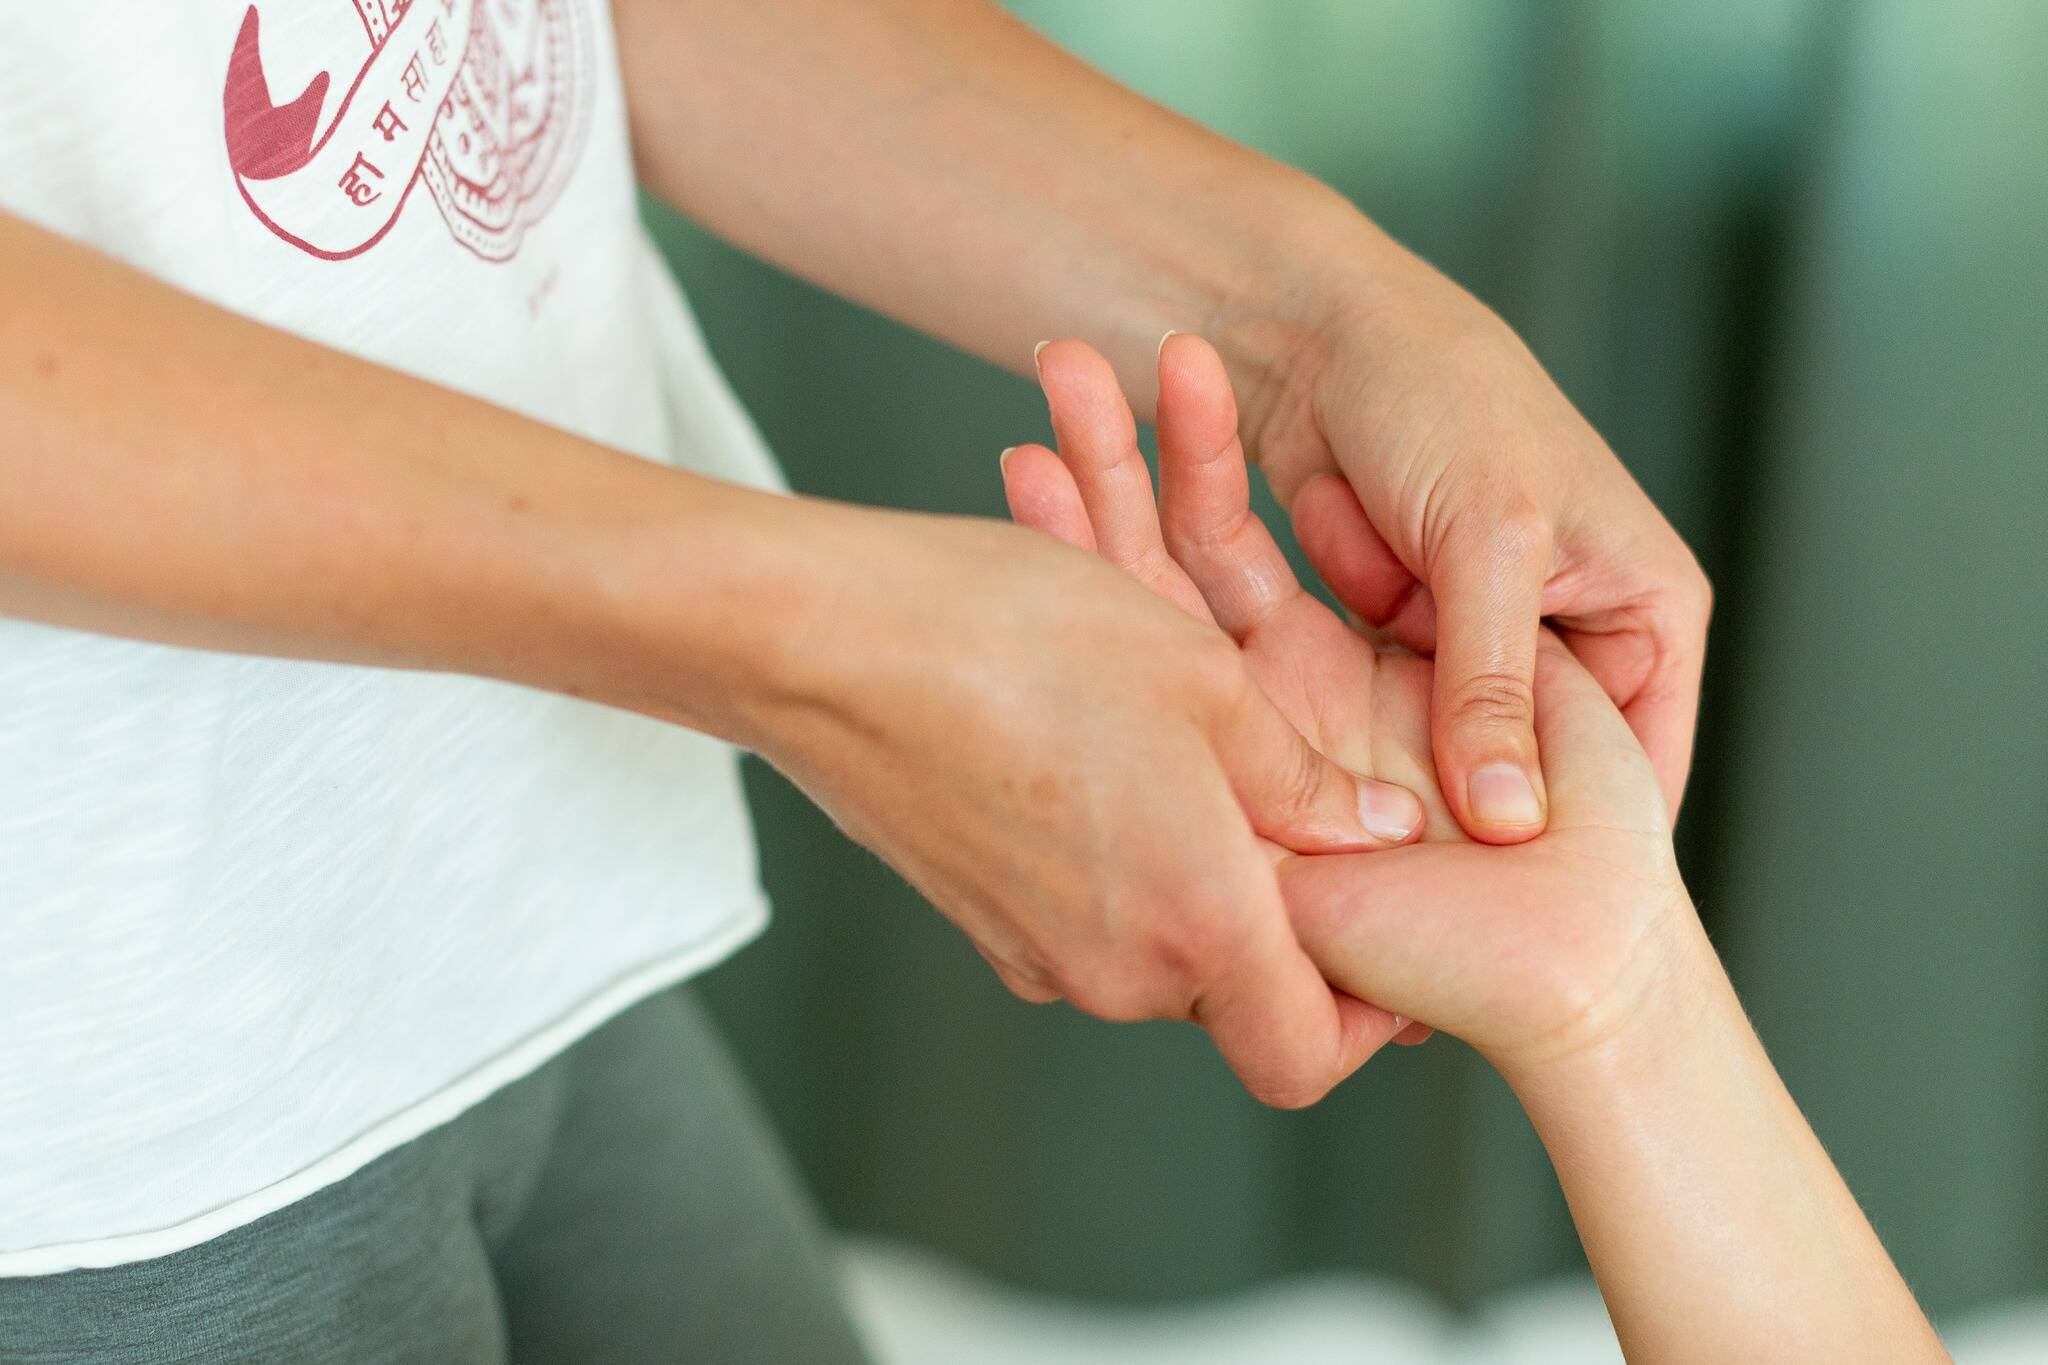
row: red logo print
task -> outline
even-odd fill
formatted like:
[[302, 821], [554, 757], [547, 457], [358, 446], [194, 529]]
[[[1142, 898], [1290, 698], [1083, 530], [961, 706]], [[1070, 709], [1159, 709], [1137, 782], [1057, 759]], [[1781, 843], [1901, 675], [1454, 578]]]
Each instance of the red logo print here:
[[455, 240], [485, 260], [504, 261], [516, 254], [526, 227], [546, 213], [572, 173], [591, 119], [593, 36], [580, 0], [350, 0], [367, 38], [367, 52], [350, 55], [358, 67], [324, 129], [319, 125], [330, 87], [330, 72], [322, 70], [289, 102], [274, 105], [260, 55], [258, 7], [247, 9], [230, 58], [223, 95], [227, 154], [242, 195], [258, 218], [279, 237], [320, 258], [346, 260], [377, 244], [396, 221], [416, 186], [424, 184]]

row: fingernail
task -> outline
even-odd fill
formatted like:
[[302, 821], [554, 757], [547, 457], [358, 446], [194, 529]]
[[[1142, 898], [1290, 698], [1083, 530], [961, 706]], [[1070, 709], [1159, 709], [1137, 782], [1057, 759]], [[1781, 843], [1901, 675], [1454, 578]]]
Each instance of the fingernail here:
[[1423, 812], [1419, 800], [1408, 790], [1393, 784], [1375, 781], [1362, 781], [1359, 785], [1359, 805], [1361, 822], [1369, 833], [1378, 839], [1391, 843], [1404, 841], [1413, 835], [1422, 822]]
[[1468, 782], [1469, 805], [1475, 818], [1482, 823], [1501, 826], [1523, 826], [1538, 823], [1542, 818], [1542, 810], [1530, 779], [1520, 768], [1506, 762], [1483, 766], [1472, 774]]
[[1167, 340], [1173, 336], [1178, 334], [1176, 329], [1168, 329], [1161, 337], [1159, 341], [1157, 351], [1163, 354], [1163, 348]]
[[1397, 1014], [1393, 1014], [1392, 1017], [1394, 1027], [1393, 1032], [1397, 1034], [1404, 1030], [1410, 1021], [1407, 1017]]
[[1042, 339], [1034, 346], [1033, 351], [1034, 367], [1038, 366], [1041, 353], [1051, 342]]
[[999, 455], [999, 470], [1006, 472], [1007, 460], [1017, 447], [1011, 446], [1003, 449]]

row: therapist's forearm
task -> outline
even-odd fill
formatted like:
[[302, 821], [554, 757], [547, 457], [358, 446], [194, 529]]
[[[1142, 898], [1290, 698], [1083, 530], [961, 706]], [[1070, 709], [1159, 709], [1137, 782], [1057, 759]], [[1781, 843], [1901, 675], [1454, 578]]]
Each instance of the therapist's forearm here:
[[1164, 329], [1202, 329], [1221, 345], [1247, 408], [1260, 406], [1278, 368], [1314, 328], [1331, 279], [1399, 250], [1328, 187], [1159, 107], [1066, 54], [988, 0], [624, 0], [615, 7], [640, 173], [656, 193], [748, 251], [1014, 370], [1028, 371], [1034, 341], [1084, 334], [1103, 348], [1144, 415], [1155, 393], [1154, 348]]
[[1937, 1362], [1948, 1358], [1859, 1208], [1773, 1069], [1697, 925], [1688, 915], [1679, 965], [1636, 1019], [1597, 1046], [1570, 1058], [1503, 1067], [1549, 1151], [1628, 1358], [1650, 1363], [1791, 1360], [1819, 1362]]
[[155, 281], [97, 252], [0, 213], [0, 615], [184, 646], [481, 675], [592, 698], [747, 739], [736, 703], [766, 686], [776, 622], [794, 618], [786, 596], [827, 575], [790, 566], [809, 551], [806, 518], [830, 517], [831, 509], [718, 484], [598, 446], [510, 412], [260, 325]]

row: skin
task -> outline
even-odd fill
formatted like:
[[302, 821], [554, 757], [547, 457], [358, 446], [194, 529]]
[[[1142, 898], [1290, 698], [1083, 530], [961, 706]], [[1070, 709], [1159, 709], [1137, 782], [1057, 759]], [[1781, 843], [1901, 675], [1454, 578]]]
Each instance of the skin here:
[[79, 246], [0, 214], [0, 555], [0, 614], [182, 646], [475, 674], [582, 697], [716, 734], [762, 752], [954, 919], [1021, 990], [1059, 993], [1107, 1019], [1176, 1018], [1202, 1022], [1253, 1094], [1279, 1105], [1307, 1104], [1361, 1062], [1373, 1044], [1370, 1011], [1325, 982], [1295, 940], [1260, 836], [1298, 848], [1373, 848], [1389, 841], [1361, 822], [1363, 796], [1411, 833], [1421, 816], [1407, 792], [1373, 789], [1316, 752], [1270, 703], [1230, 644], [1091, 557], [1003, 523], [886, 512], [755, 493], [606, 450], [549, 427], [253, 323], [172, 289]]
[[1550, 775], [1550, 821], [1541, 835], [1514, 847], [1485, 847], [1440, 815], [1447, 803], [1430, 782], [1431, 662], [1356, 635], [1299, 585], [1251, 508], [1229, 384], [1220, 356], [1197, 337], [1171, 337], [1159, 354], [1160, 484], [1157, 507], [1142, 460], [1120, 432], [1123, 401], [1107, 363], [1081, 343], [1057, 343], [1041, 357], [1061, 449], [1026, 445], [1005, 453], [1004, 480], [1017, 520], [1107, 559], [1192, 616], [1229, 634], [1291, 719], [1348, 762], [1416, 784], [1433, 816], [1424, 841], [1375, 855], [1299, 855], [1271, 848], [1301, 938], [1329, 978], [1405, 1017], [1444, 1029], [1476, 1047], [1514, 1087], [1550, 1154], [1628, 1359], [1661, 1362], [1756, 1360], [1930, 1362], [1949, 1358], [1767, 1059], [1695, 917], [1672, 856], [1666, 799], [1642, 745], [1588, 668], [1552, 633], [1537, 643], [1535, 723]]
[[[1321, 475], [1341, 476], [1354, 492], [1320, 483], [1311, 518], [1338, 596], [1408, 646], [1438, 656], [1431, 713], [1435, 760], [1448, 808], [1473, 838], [1505, 844], [1543, 828], [1543, 778], [1530, 698], [1539, 620], [1546, 615], [1621, 708], [1651, 757], [1675, 813], [1688, 769], [1711, 592], [1691, 553], [1512, 331], [1477, 300], [1394, 241], [1328, 187], [1177, 116], [1076, 61], [988, 0], [626, 0], [615, 6], [641, 175], [658, 193], [738, 246], [1022, 374], [1039, 338], [1085, 336], [1111, 361], [1141, 418], [1153, 415], [1156, 339], [1172, 327], [1212, 337], [1244, 401], [1244, 443], [1286, 505]], [[1526, 783], [1533, 806], [1500, 789], [1490, 812], [1473, 801], [1473, 777], [1484, 770]]]
[[[717, 733], [760, 750], [959, 922], [1022, 995], [1060, 994], [1107, 1018], [1196, 1018], [1256, 1096], [1283, 1106], [1311, 1102], [1361, 1062], [1385, 1020], [1321, 978], [1296, 939], [1260, 839], [1302, 850], [1376, 847], [1413, 837], [1418, 808], [1301, 743], [1235, 652], [1101, 566], [1009, 529], [753, 496], [661, 469], [233, 318], [17, 221], [0, 223], [0, 487], [0, 598], [0, 612], [180, 644], [473, 673], [587, 697]], [[1504, 326], [1323, 185], [1161, 109], [1074, 60], [983, 0], [623, 0], [614, 12], [638, 167], [651, 189], [747, 249], [976, 353], [1024, 370], [1036, 338], [1078, 331], [1097, 340], [1151, 415], [1154, 339], [1172, 325], [1211, 333], [1246, 399], [1246, 442], [1282, 495], [1307, 497], [1337, 590], [1421, 650], [1441, 645], [1431, 713], [1443, 808], [1478, 839], [1514, 843], [1541, 830], [1543, 778], [1527, 703], [1539, 610], [1560, 613], [1578, 651], [1644, 737], [1673, 800], [1685, 777], [1706, 591], [1682, 545]], [[1537, 804], [1505, 820], [1477, 808], [1472, 778], [1502, 764], [1528, 782]]]

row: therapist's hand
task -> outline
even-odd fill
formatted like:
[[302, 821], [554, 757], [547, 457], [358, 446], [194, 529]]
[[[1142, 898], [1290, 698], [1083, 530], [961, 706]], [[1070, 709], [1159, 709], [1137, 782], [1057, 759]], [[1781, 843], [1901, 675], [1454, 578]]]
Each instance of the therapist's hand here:
[[1347, 767], [1411, 789], [1430, 812], [1418, 842], [1364, 855], [1274, 856], [1301, 941], [1329, 980], [1401, 1018], [1446, 1028], [1504, 1061], [1571, 1047], [1604, 1033], [1631, 1009], [1691, 912], [1673, 863], [1668, 817], [1650, 764], [1609, 698], [1550, 631], [1536, 645], [1537, 726], [1552, 770], [1553, 816], [1543, 835], [1514, 848], [1482, 848], [1442, 814], [1429, 745], [1432, 664], [1395, 647], [1380, 653], [1302, 588], [1250, 504], [1231, 391], [1218, 354], [1197, 336], [1172, 336], [1159, 354], [1159, 490], [1157, 500], [1108, 362], [1081, 342], [1058, 341], [1041, 351], [1041, 373], [1060, 447], [1018, 446], [1004, 460], [1005, 489], [1017, 520], [1100, 556], [1238, 642], [1250, 671], [1294, 725]]
[[1157, 501], [1114, 375], [1104, 358], [1080, 342], [1058, 341], [1040, 351], [1040, 369], [1060, 450], [1021, 445], [1004, 459], [1005, 489], [1018, 522], [1094, 552], [1237, 642], [1249, 670], [1294, 726], [1350, 770], [1400, 784], [1432, 811], [1416, 844], [1359, 857], [1276, 858], [1300, 938], [1327, 979], [1387, 1010], [1412, 1042], [1424, 1032], [1408, 1019], [1446, 1028], [1507, 1057], [1597, 1034], [1630, 1002], [1646, 962], [1664, 950], [1664, 930], [1686, 902], [1672, 865], [1669, 820], [1652, 768], [1610, 700], [1549, 631], [1533, 641], [1538, 730], [1556, 777], [1554, 818], [1540, 837], [1512, 849], [1479, 848], [1440, 810], [1428, 719], [1437, 666], [1398, 649], [1380, 653], [1300, 587], [1279, 548], [1251, 508], [1232, 392], [1219, 354], [1198, 336], [1169, 336], [1158, 355], [1159, 491]]
[[1272, 702], [1231, 641], [1094, 558], [1019, 527], [978, 520], [903, 515], [800, 501], [785, 506], [766, 535], [799, 541], [808, 573], [788, 591], [751, 596], [784, 644], [758, 673], [759, 713], [732, 730], [785, 771], [858, 841], [876, 851], [967, 933], [1016, 994], [1038, 1003], [1059, 998], [1106, 1020], [1187, 1019], [1204, 1026], [1251, 1093], [1279, 1107], [1317, 1100], [1398, 1028], [1387, 1014], [1330, 988], [1295, 938], [1275, 879], [1273, 845], [1303, 851], [1373, 850], [1414, 837], [1422, 817], [1413, 795], [1346, 770], [1317, 751]]
[[1510, 328], [1467, 292], [1378, 234], [1357, 251], [1336, 253], [1353, 263], [1308, 291], [1316, 312], [1246, 391], [1246, 444], [1294, 519], [1304, 545], [1340, 601], [1391, 638], [1437, 659], [1431, 726], [1438, 772], [1449, 807], [1472, 837], [1495, 843], [1521, 842], [1541, 831], [1549, 811], [1532, 702], [1539, 621], [1545, 617], [1621, 711], [1655, 767], [1667, 806], [1675, 815], [1689, 766], [1711, 594], [1707, 581], [1685, 544]]

